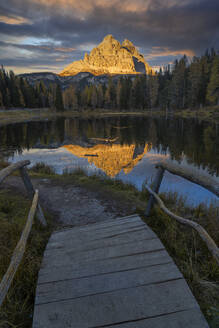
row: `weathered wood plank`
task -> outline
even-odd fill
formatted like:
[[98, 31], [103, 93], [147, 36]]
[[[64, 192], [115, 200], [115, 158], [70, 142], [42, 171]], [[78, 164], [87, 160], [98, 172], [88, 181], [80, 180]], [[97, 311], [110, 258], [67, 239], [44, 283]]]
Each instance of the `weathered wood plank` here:
[[72, 327], [82, 328], [87, 327], [95, 327], [119, 323], [123, 321], [138, 320], [144, 318], [158, 316], [178, 311], [198, 308], [197, 304], [192, 296], [190, 291], [184, 280], [180, 279], [154, 285], [144, 286], [118, 290], [113, 292], [105, 293], [64, 301], [56, 302], [35, 306], [34, 318], [33, 323], [33, 328], [40, 328], [51, 327], [55, 328]]
[[85, 235], [89, 235], [93, 230], [93, 234], [101, 234], [101, 236], [104, 232], [106, 234], [116, 232], [119, 230], [120, 232], [131, 231], [135, 228], [144, 227], [144, 229], [148, 229], [147, 228], [146, 224], [140, 219], [134, 222], [127, 222], [126, 224], [107, 226], [105, 226], [98, 228], [98, 225], [95, 224], [94, 228], [92, 223], [91, 227], [86, 229], [75, 227], [75, 229], [71, 229], [58, 232], [55, 233], [51, 236], [52, 240], [56, 240], [61, 238], [62, 234], [67, 239], [69, 235], [71, 239], [73, 235], [83, 234]]
[[142, 268], [126, 270], [88, 277], [73, 279], [38, 285], [37, 292], [37, 296], [35, 302], [35, 304], [49, 303], [61, 300], [64, 300], [87, 296], [95, 294], [113, 291], [119, 289], [129, 288], [135, 286], [148, 285], [153, 283], [164, 282], [169, 280], [182, 279], [182, 275], [177, 268], [174, 263], [170, 263], [151, 267], [143, 267], [145, 263], [142, 263]]
[[128, 244], [105, 247], [89, 251], [74, 251], [74, 249], [57, 250], [53, 253], [45, 254], [43, 262], [43, 265], [48, 267], [57, 264], [61, 266], [67, 263], [77, 263], [77, 264], [88, 261], [88, 262], [99, 261], [107, 258], [111, 258], [121, 256], [131, 255], [146, 252], [151, 252], [160, 250], [165, 249], [159, 239], [153, 239], [151, 240], [145, 240], [134, 242]]
[[[190, 309], [192, 310], [179, 311], [172, 313], [153, 318], [142, 319], [135, 321], [130, 322], [126, 322], [119, 324], [111, 325], [103, 326], [108, 328], [145, 328], [201, 328], [199, 327], [205, 328], [209, 328], [209, 327], [199, 309]], [[99, 328], [104, 327], [102, 326], [98, 326], [92, 328]]]
[[83, 277], [85, 277], [113, 272], [117, 272], [123, 270], [128, 270], [136, 268], [140, 268], [143, 265], [150, 267], [166, 263], [170, 263], [172, 261], [165, 249], [160, 251], [150, 252], [145, 252], [137, 254], [133, 254], [132, 256], [125, 256], [121, 257], [107, 258], [101, 261], [95, 261], [93, 266], [90, 262], [81, 263], [79, 264], [74, 262], [65, 264], [61, 266], [56, 263], [53, 266], [49, 265], [43, 264], [39, 274], [38, 280], [38, 284], [56, 281], [68, 279], [73, 279]]
[[[199, 307], [181, 274], [157, 237], [139, 218], [135, 216], [133, 222], [127, 221], [115, 223], [115, 221], [82, 227], [56, 233], [51, 237], [44, 256], [42, 267], [39, 274], [33, 323], [33, 328], [71, 328], [95, 328], [116, 326], [121, 327], [129, 327], [184, 328], [207, 328], [208, 326], [200, 311]], [[176, 326], [167, 325], [172, 319]], [[190, 322], [187, 318], [192, 320], [195, 326], [189, 326]], [[195, 313], [197, 319], [192, 319]], [[167, 326], [162, 326], [165, 321]], [[165, 317], [164, 321], [159, 319]]]
[[141, 222], [142, 224], [143, 220], [136, 214], [133, 215], [120, 218], [106, 220], [102, 222], [98, 222], [90, 224], [83, 225], [81, 226], [75, 226], [71, 228], [61, 229], [63, 230], [58, 230], [53, 232], [53, 236], [60, 233], [64, 233], [67, 231], [74, 231], [74, 232], [82, 230], [82, 231], [87, 230], [99, 228], [104, 227], [119, 226], [124, 224], [136, 222]]
[[56, 249], [65, 249], [66, 245], [67, 245], [76, 251], [77, 250], [85, 250], [92, 249], [100, 247], [118, 245], [135, 241], [142, 240], [154, 239], [158, 237], [151, 230], [143, 229], [138, 229], [131, 232], [124, 233], [120, 234], [119, 232], [115, 234], [108, 237], [96, 239], [90, 238], [88, 241], [87, 238], [83, 238], [83, 235], [79, 234], [77, 238], [67, 239], [63, 238], [60, 240], [55, 242], [51, 241], [49, 242], [47, 247], [45, 253], [53, 251]]
[[99, 231], [101, 230], [93, 231], [86, 231], [80, 232], [80, 231], [69, 233], [71, 232], [66, 231], [66, 234], [64, 234], [57, 236], [57, 234], [55, 234], [55, 239], [53, 235], [52, 234], [51, 239], [53, 241], [58, 241], [64, 237], [66, 241], [71, 240], [75, 238], [75, 240], [80, 236], [81, 241], [85, 240], [89, 241], [90, 240], [95, 240], [100, 239], [111, 238], [114, 236], [119, 235], [126, 234], [142, 230], [147, 230], [145, 226], [145, 224], [142, 224], [131, 227], [126, 227], [118, 229], [115, 227], [114, 229]]

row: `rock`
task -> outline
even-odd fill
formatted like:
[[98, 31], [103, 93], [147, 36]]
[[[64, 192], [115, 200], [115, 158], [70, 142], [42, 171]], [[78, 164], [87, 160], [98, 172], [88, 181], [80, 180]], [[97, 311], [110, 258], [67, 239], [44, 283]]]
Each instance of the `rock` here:
[[125, 39], [122, 44], [118, 41], [111, 35], [107, 35], [99, 45], [95, 48], [93, 48], [90, 54], [85, 53], [83, 60], [75, 61], [66, 67], [60, 74], [60, 76], [73, 76], [79, 73], [84, 72], [88, 72], [94, 75], [112, 74], [135, 74], [146, 73], [148, 74], [153, 71], [144, 58], [139, 52], [130, 40]]

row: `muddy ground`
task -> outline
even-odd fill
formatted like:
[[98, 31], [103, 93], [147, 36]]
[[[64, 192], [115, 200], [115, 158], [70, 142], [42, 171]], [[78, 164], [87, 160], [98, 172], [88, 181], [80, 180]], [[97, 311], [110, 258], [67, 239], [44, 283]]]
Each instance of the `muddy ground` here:
[[[40, 179], [31, 179], [35, 189], [39, 189], [40, 201], [43, 208], [49, 212], [57, 223], [57, 228], [70, 227], [84, 225], [101, 221], [104, 221], [135, 213], [135, 208], [130, 204], [124, 203], [118, 200], [114, 199], [108, 195], [101, 192], [88, 190], [87, 188], [71, 184], [64, 184], [63, 182], [59, 182], [46, 178]], [[26, 195], [26, 191], [20, 177], [10, 176], [4, 182], [1, 186], [1, 188], [8, 189], [12, 192], [17, 192]]]

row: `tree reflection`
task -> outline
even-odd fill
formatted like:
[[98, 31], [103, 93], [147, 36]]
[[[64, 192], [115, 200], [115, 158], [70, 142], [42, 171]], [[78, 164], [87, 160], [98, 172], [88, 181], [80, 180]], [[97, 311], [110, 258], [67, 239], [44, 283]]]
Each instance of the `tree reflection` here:
[[98, 118], [90, 119], [80, 118], [68, 119], [60, 118], [51, 121], [23, 123], [4, 126], [0, 128], [0, 155], [6, 158], [17, 152], [21, 153], [24, 149], [37, 148], [53, 148], [61, 145], [68, 144], [92, 147], [89, 143], [92, 138], [119, 138], [116, 142], [122, 145], [133, 145], [141, 147], [146, 144], [152, 144], [152, 148], [156, 151], [163, 154], [170, 153], [171, 158], [180, 162], [184, 157], [190, 162], [199, 167], [207, 168], [211, 174], [219, 175], [219, 137], [216, 124], [212, 124], [192, 119], [175, 119], [134, 117], [128, 116], [124, 117], [119, 117]]

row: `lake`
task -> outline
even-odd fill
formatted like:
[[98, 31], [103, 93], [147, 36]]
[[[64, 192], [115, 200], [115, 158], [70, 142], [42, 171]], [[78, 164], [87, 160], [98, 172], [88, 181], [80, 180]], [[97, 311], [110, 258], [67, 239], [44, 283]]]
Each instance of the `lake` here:
[[[24, 159], [29, 159], [32, 165], [38, 162], [43, 162], [53, 167], [56, 172], [61, 174], [65, 171], [70, 171], [81, 168], [89, 174], [99, 174], [133, 184], [140, 190], [146, 180], [149, 184], [153, 179], [156, 172], [155, 166], [160, 160], [167, 159], [178, 162], [185, 166], [189, 166], [206, 174], [211, 174], [217, 181], [219, 177], [219, 131], [218, 124], [203, 122], [193, 119], [171, 118], [152, 118], [136, 116], [115, 116], [100, 118], [60, 118], [49, 121], [20, 123], [0, 127], [0, 156], [10, 162], [14, 162]], [[165, 172], [160, 191], [176, 191], [185, 198], [188, 204], [196, 205], [202, 202], [207, 204], [218, 202], [218, 198], [203, 188], [184, 179]], [[105, 138], [113, 139], [114, 143], [106, 143]]]

